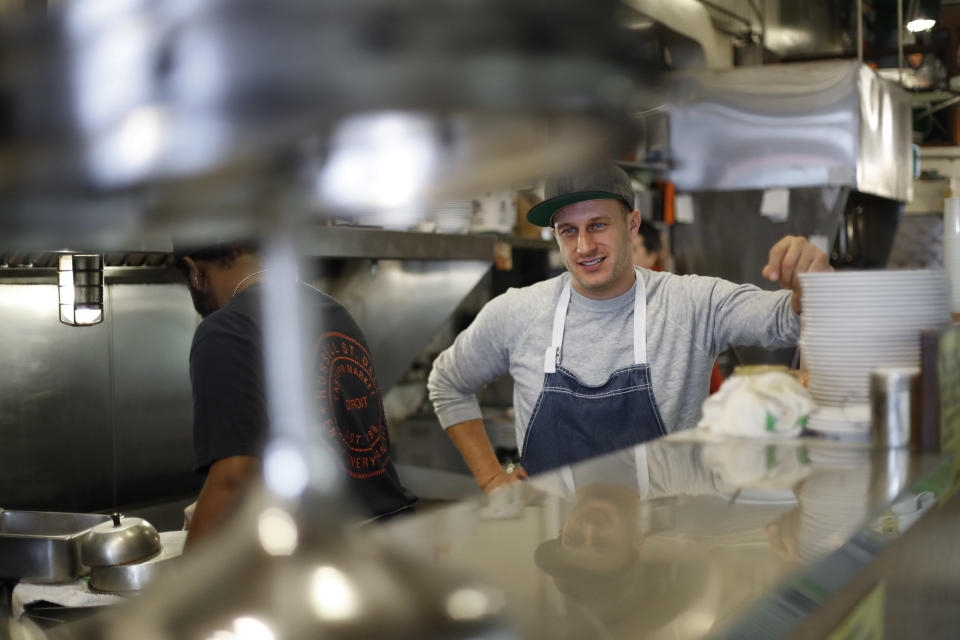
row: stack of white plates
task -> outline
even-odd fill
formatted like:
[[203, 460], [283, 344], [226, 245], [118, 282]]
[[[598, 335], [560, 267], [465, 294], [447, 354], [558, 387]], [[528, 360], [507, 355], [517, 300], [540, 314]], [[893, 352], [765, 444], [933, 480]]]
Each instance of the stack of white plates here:
[[808, 425], [811, 429], [837, 433], [843, 431], [849, 433], [866, 430], [869, 424], [869, 412], [860, 417], [869, 401], [869, 377], [871, 370], [881, 367], [917, 367], [920, 363], [920, 332], [940, 328], [949, 322], [948, 283], [942, 271], [854, 271], [801, 274], [803, 314], [800, 345], [810, 376], [809, 390], [819, 406], [843, 408], [856, 415], [813, 415]]

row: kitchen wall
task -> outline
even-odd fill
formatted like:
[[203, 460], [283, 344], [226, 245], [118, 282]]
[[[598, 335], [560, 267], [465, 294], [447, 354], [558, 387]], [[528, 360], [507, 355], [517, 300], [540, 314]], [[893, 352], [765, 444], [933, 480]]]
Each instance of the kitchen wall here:
[[56, 286], [0, 284], [0, 412], [0, 508], [88, 511], [173, 500], [196, 492], [200, 480], [192, 471], [192, 409], [188, 369], [189, 347], [198, 319], [185, 288], [179, 284], [117, 284], [105, 286], [105, 321], [92, 327], [72, 327], [59, 323]]

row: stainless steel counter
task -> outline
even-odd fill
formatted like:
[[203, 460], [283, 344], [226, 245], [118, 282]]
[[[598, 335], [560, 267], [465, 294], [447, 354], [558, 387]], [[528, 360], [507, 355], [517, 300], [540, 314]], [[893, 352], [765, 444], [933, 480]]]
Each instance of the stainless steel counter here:
[[503, 588], [509, 617], [525, 637], [615, 638], [778, 637], [792, 634], [903, 538], [903, 533], [924, 514], [946, 489], [952, 458], [873, 449], [861, 444], [807, 439], [771, 442], [719, 439], [687, 432], [548, 474], [500, 493], [391, 523], [372, 534], [408, 549], [426, 564], [462, 568]]

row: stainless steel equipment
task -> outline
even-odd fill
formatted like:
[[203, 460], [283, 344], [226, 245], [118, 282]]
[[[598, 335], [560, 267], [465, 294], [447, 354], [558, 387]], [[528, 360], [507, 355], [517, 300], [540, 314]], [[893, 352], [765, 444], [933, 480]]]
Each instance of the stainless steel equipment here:
[[907, 93], [854, 60], [745, 67], [715, 72], [676, 72], [669, 79], [669, 105], [672, 155], [676, 164], [669, 174], [678, 191], [720, 190], [724, 191], [781, 188], [845, 186], [864, 193], [906, 202], [912, 198], [911, 151], [911, 105]]
[[160, 534], [159, 539], [162, 547], [159, 553], [145, 560], [131, 563], [91, 567], [89, 585], [92, 590], [113, 593], [126, 593], [140, 591], [173, 566], [175, 561], [182, 553], [187, 531], [173, 531]]
[[23, 581], [42, 583], [70, 582], [86, 572], [86, 568], [81, 561], [81, 545], [86, 533], [104, 521], [109, 520], [109, 516], [93, 514], [7, 510], [0, 509], [0, 580]]
[[0, 478], [5, 506], [12, 509], [92, 512], [171, 500], [196, 493], [201, 479], [192, 470], [191, 401], [188, 371], [189, 346], [199, 319], [182, 284], [109, 284], [105, 288], [105, 318], [103, 324], [80, 328], [63, 325], [57, 319], [57, 284], [0, 284], [0, 351], [11, 365], [0, 371], [0, 441], [2, 445]]
[[148, 522], [140, 518], [124, 517], [119, 514], [113, 514], [110, 521], [99, 524], [85, 535], [81, 548], [81, 559], [84, 564], [93, 568], [141, 562], [157, 554], [161, 549], [159, 532]]
[[904, 368], [881, 368], [871, 371], [869, 380], [871, 407], [871, 434], [873, 442], [880, 447], [893, 448], [910, 447], [912, 426], [919, 424], [919, 388], [920, 370], [917, 366]]
[[[424, 573], [421, 559], [391, 547], [368, 542], [354, 544], [360, 537], [355, 529], [348, 537], [328, 530], [321, 522], [329, 519], [330, 511], [320, 511], [317, 504], [303, 504], [294, 511], [278, 503], [270, 496], [259, 492], [243, 504], [237, 520], [253, 526], [232, 527], [217, 539], [202, 541], [170, 571], [165, 571], [133, 602], [81, 623], [53, 630], [49, 639], [144, 637], [149, 628], [151, 637], [206, 638], [260, 632], [252, 637], [314, 638], [321, 634], [336, 639], [386, 637], [408, 640], [431, 637], [454, 638], [499, 638], [510, 640], [520, 637], [509, 626], [509, 618], [501, 591], [456, 571], [435, 567]], [[225, 568], [230, 567], [230, 581], [223, 581]]]
[[[873, 569], [894, 553], [909, 563], [924, 555], [907, 529], [940, 509], [898, 517], [887, 510], [907, 496], [930, 490], [940, 496], [950, 491], [951, 456], [923, 456], [904, 450], [878, 450], [865, 444], [803, 439], [761, 441], [739, 438], [715, 438], [693, 429], [548, 474], [531, 483], [392, 523], [368, 535], [377, 540], [390, 539], [438, 567], [467, 568], [502, 588], [517, 614], [517, 624], [527, 638], [607, 639], [672, 638], [825, 638], [865, 593], [858, 585], [902, 581], [902, 576]], [[942, 585], [927, 587], [920, 581], [901, 587], [912, 604], [888, 602], [887, 615], [910, 615], [914, 621], [928, 613], [956, 619], [957, 611], [949, 605], [917, 607]], [[899, 517], [900, 528], [882, 532], [881, 521]], [[799, 628], [816, 620], [822, 627], [816, 632], [800, 633]]]

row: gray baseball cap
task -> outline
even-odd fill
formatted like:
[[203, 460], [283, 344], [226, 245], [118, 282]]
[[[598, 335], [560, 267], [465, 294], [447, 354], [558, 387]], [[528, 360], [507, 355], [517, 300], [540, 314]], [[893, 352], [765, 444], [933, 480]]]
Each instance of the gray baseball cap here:
[[606, 164], [548, 178], [545, 187], [545, 200], [531, 208], [526, 215], [529, 222], [537, 226], [548, 227], [552, 225], [552, 219], [558, 210], [571, 204], [584, 201], [602, 199], [616, 199], [621, 201], [632, 211], [634, 207], [634, 193], [629, 176], [620, 168], [613, 164]]

